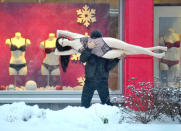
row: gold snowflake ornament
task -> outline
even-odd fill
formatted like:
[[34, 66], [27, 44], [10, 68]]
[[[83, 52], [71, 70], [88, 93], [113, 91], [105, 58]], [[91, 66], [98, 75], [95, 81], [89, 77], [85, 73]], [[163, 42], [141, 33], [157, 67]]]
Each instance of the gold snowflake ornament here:
[[95, 14], [96, 10], [95, 9], [91, 9], [86, 5], [82, 8], [84, 9], [78, 9], [77, 12], [78, 17], [77, 20], [78, 23], [84, 23], [82, 24], [87, 27], [91, 24], [90, 23], [96, 22], [96, 19]]
[[83, 87], [85, 83], [84, 84], [85, 80], [85, 77], [81, 77], [77, 78], [77, 80], [79, 84], [79, 85]]
[[71, 60], [79, 61], [80, 59], [80, 55], [82, 54], [78, 53], [73, 55], [72, 54]]

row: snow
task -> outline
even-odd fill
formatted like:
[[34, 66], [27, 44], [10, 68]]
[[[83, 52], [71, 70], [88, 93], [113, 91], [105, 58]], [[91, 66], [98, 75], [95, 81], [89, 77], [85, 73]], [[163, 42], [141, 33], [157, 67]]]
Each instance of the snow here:
[[[169, 130], [177, 131], [181, 131], [181, 125], [176, 121], [172, 121], [164, 115], [163, 120], [165, 121], [154, 121], [148, 124], [142, 124], [133, 119], [129, 117], [131, 113], [129, 115], [120, 108], [116, 107], [117, 106], [112, 106], [97, 104], [92, 105], [91, 107], [87, 109], [82, 107], [74, 106], [68, 106], [61, 110], [55, 111], [48, 109], [40, 109], [37, 105], [33, 106], [26, 105], [24, 102], [20, 102], [16, 103], [10, 104], [5, 104], [0, 107], [0, 130], [3, 131], [171, 131]], [[105, 119], [108, 120], [108, 124], [104, 124]]]

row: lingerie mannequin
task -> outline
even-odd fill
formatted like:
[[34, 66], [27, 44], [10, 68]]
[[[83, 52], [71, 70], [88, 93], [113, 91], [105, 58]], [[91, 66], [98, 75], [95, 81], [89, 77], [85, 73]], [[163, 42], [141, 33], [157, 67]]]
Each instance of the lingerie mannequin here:
[[[88, 38], [81, 34], [63, 30], [57, 30], [57, 36], [58, 38], [56, 42], [57, 49], [55, 50], [55, 54], [57, 55], [66, 56], [64, 61], [63, 61], [61, 61], [61, 65], [64, 62], [64, 65], [61, 67], [65, 70], [62, 71], [66, 72], [66, 67], [68, 67], [68, 63], [69, 57], [67, 57], [67, 56], [83, 52], [86, 48], [87, 48], [91, 49], [91, 53], [98, 56], [98, 57], [102, 57], [107, 59], [111, 59], [118, 58], [124, 54], [127, 55], [136, 55], [143, 54], [152, 56], [156, 58], [163, 58], [165, 55], [166, 50], [167, 52], [167, 47], [163, 46], [158, 46], [146, 48], [139, 46], [127, 43], [121, 40], [109, 37], [104, 37], [93, 39], [95, 38]], [[157, 51], [155, 50], [160, 50], [163, 52], [154, 52], [152, 51]]]
[[[54, 33], [49, 33], [49, 38], [47, 40], [43, 41], [40, 43], [40, 47], [45, 50], [46, 55], [43, 61], [41, 68], [41, 74], [44, 75], [60, 75], [59, 62], [59, 56], [55, 55], [54, 53], [56, 46], [56, 38]], [[49, 84], [49, 79], [48, 81], [48, 86]]]
[[9, 75], [26, 75], [27, 73], [27, 67], [26, 63], [25, 54], [26, 47], [30, 45], [30, 40], [22, 37], [20, 32], [16, 32], [14, 37], [12, 38], [6, 39], [5, 43], [10, 47], [11, 53], [10, 63], [9, 70]]
[[[179, 75], [180, 71], [180, 40], [180, 35], [175, 32], [173, 28], [169, 28], [167, 33], [162, 37], [160, 39], [160, 45], [166, 46], [168, 47], [168, 51], [166, 52], [164, 57], [160, 60], [160, 68], [162, 77], [165, 77], [165, 80], [161, 80], [164, 82], [168, 81], [169, 82], [173, 82], [176, 76], [177, 77]], [[169, 77], [168, 75], [169, 73]], [[162, 79], [164, 78], [160, 78]]]

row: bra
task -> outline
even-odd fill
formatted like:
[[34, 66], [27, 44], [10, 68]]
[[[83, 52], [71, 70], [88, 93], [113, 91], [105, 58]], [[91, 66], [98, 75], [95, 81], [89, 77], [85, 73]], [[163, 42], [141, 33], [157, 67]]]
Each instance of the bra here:
[[175, 47], [178, 48], [180, 47], [180, 41], [177, 41], [173, 43], [167, 42], [165, 42], [165, 46], [167, 46], [169, 48]]
[[45, 48], [45, 53], [48, 54], [55, 51], [55, 48]]
[[[45, 49], [45, 53], [48, 54], [55, 51], [56, 47], [52, 48], [45, 48]], [[45, 47], [45, 43], [46, 44], [44, 41], [44, 47]]]
[[[26, 45], [25, 45], [18, 47], [15, 45], [13, 45], [11, 40], [10, 38], [11, 44], [10, 50], [13, 51], [17, 51], [18, 50], [24, 52], [26, 49]], [[26, 40], [25, 38], [25, 42], [26, 44]]]

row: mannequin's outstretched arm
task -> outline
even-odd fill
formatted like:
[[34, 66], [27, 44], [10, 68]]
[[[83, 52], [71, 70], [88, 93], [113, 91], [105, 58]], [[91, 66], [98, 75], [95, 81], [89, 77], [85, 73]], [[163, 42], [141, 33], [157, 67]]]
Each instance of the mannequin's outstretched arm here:
[[74, 39], [85, 37], [87, 37], [85, 35], [77, 33], [70, 32], [65, 30], [57, 30], [57, 37], [60, 37], [61, 33], [62, 34], [66, 36], [68, 36]]
[[75, 51], [77, 50], [71, 49], [67, 51], [58, 51], [58, 49], [55, 49], [55, 55], [63, 55], [61, 56], [70, 55], [77, 54], [79, 52]]

